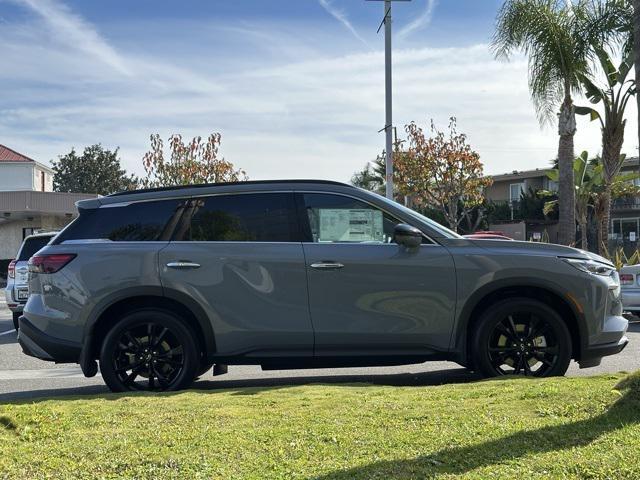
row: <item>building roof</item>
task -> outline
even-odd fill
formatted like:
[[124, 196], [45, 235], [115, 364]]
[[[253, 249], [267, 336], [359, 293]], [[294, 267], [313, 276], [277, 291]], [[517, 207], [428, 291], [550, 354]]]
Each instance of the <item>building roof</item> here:
[[32, 159], [20, 153], [1, 144], [0, 145], [0, 162], [15, 162], [38, 163]]
[[549, 168], [538, 168], [533, 170], [519, 171], [514, 171], [509, 173], [494, 175], [490, 175], [494, 182], [498, 181], [515, 180], [525, 179], [529, 178], [546, 177], [547, 172], [553, 169]]
[[[521, 180], [532, 178], [544, 177], [548, 172], [552, 170], [552, 166], [548, 168], [538, 168], [530, 170], [518, 171], [515, 170], [511, 172], [507, 173], [493, 175], [489, 175], [494, 181]], [[640, 166], [640, 159], [637, 155], [633, 157], [627, 157], [624, 161], [622, 168], [627, 168], [635, 166]]]

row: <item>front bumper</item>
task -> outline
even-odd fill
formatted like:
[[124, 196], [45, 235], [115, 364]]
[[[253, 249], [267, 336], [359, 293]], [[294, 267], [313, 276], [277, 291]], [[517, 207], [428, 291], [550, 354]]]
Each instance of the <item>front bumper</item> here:
[[625, 334], [619, 341], [600, 345], [591, 346], [584, 350], [578, 363], [579, 363], [580, 368], [588, 368], [600, 365], [602, 357], [613, 355], [621, 352], [628, 344], [630, 342]]
[[81, 345], [73, 342], [56, 338], [46, 334], [35, 327], [22, 315], [19, 319], [19, 329], [18, 338], [20, 346], [25, 354], [47, 361], [53, 361], [57, 363], [78, 363], [80, 357]]

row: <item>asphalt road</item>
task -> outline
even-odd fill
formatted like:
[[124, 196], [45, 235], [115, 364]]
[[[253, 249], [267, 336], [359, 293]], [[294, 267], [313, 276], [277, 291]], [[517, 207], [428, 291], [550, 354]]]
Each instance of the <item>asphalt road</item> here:
[[[245, 387], [267, 387], [316, 383], [346, 384], [353, 383], [369, 383], [383, 385], [436, 385], [445, 383], [466, 382], [478, 379], [476, 375], [451, 362], [430, 362], [422, 364], [394, 367], [331, 369], [271, 371], [264, 372], [257, 366], [230, 366], [228, 374], [217, 377], [207, 374], [194, 384], [194, 388], [208, 390]], [[6, 403], [15, 400], [28, 400], [46, 396], [102, 394], [108, 392], [99, 374], [93, 378], [85, 378], [77, 365], [57, 365], [32, 358], [23, 354], [17, 342], [17, 336], [13, 329], [10, 312], [6, 307], [4, 300], [0, 300], [0, 402]], [[603, 359], [601, 366], [594, 368], [581, 370], [573, 362], [567, 374], [572, 376], [640, 370], [640, 323], [632, 323], [628, 335], [630, 343], [622, 353]]]

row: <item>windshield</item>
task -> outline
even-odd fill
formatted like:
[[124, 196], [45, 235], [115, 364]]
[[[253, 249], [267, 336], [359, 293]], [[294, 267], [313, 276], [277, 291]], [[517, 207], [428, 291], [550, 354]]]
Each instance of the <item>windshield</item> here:
[[443, 237], [450, 238], [463, 238], [462, 236], [427, 217], [411, 209], [396, 202], [390, 200], [383, 196], [379, 195], [385, 203], [391, 204], [395, 207], [401, 210], [405, 213], [427, 224], [434, 230], [441, 234]]

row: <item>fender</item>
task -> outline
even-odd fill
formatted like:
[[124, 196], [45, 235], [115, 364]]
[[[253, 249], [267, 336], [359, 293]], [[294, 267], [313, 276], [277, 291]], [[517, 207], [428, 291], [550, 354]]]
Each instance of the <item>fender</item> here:
[[216, 345], [212, 326], [203, 308], [191, 297], [183, 293], [159, 286], [142, 286], [119, 291], [105, 297], [93, 308], [84, 327], [82, 347], [78, 361], [85, 376], [94, 376], [97, 372], [97, 365], [95, 359], [96, 352], [92, 351], [93, 335], [96, 323], [105, 311], [113, 305], [124, 300], [142, 297], [154, 297], [167, 298], [178, 302], [191, 312], [203, 332], [205, 346], [209, 353], [215, 351]]
[[467, 332], [469, 324], [472, 320], [472, 313], [482, 300], [502, 289], [517, 288], [532, 288], [544, 291], [561, 299], [571, 310], [578, 326], [579, 340], [582, 352], [586, 348], [587, 344], [588, 331], [585, 318], [573, 299], [568, 296], [569, 292], [559, 285], [548, 280], [544, 281], [528, 277], [511, 277], [493, 281], [475, 290], [467, 299], [457, 315], [452, 331], [452, 336], [449, 350], [452, 358], [459, 359], [463, 364], [467, 364]]

